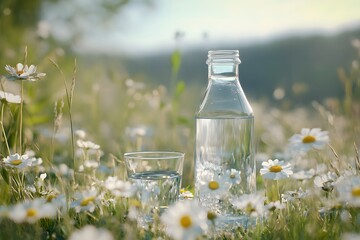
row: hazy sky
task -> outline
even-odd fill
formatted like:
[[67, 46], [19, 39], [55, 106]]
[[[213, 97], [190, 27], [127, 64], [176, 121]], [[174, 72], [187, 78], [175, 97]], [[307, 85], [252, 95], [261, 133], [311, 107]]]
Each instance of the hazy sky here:
[[[75, 24], [80, 24], [86, 31], [89, 36], [84, 38], [77, 48], [81, 50], [91, 50], [109, 52], [151, 52], [166, 49], [173, 49], [176, 45], [174, 38], [175, 32], [179, 31], [185, 34], [180, 42], [182, 48], [196, 44], [205, 45], [215, 43], [240, 41], [238, 42], [264, 41], [271, 38], [289, 34], [298, 34], [311, 32], [334, 33], [344, 28], [348, 28], [352, 26], [360, 26], [360, 0], [224, 0], [154, 0], [154, 5], [150, 7], [143, 4], [139, 1], [135, 1], [124, 8], [119, 16], [114, 18], [104, 26], [96, 26], [96, 21], [92, 22], [93, 18], [77, 20]], [[52, 9], [45, 14], [45, 18], [52, 24], [56, 26], [53, 31], [55, 35], [66, 38], [67, 25], [60, 25], [59, 18], [62, 12], [57, 9]], [[72, 0], [79, 3], [71, 6], [76, 12], [76, 7], [84, 3], [88, 5], [89, 1], [79, 0]], [[71, 13], [71, 9], [67, 11]]]

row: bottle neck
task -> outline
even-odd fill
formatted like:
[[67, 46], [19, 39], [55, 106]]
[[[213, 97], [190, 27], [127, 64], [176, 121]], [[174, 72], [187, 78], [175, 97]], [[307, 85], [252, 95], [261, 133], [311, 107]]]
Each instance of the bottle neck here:
[[238, 66], [241, 62], [239, 58], [239, 51], [235, 50], [218, 50], [214, 51], [209, 51], [208, 54], [207, 65], [208, 63], [208, 74], [209, 80], [230, 81], [238, 80]]
[[208, 68], [208, 75], [209, 81], [213, 80], [224, 81], [231, 81], [238, 80], [239, 77], [238, 72], [238, 64], [236, 63], [209, 63]]

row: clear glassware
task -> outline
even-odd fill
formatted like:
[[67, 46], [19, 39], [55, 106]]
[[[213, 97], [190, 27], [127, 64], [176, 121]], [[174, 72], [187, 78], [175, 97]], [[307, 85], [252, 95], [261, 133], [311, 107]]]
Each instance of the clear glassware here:
[[254, 117], [252, 109], [240, 85], [238, 71], [238, 65], [240, 64], [239, 53], [237, 50], [208, 51], [208, 85], [204, 97], [196, 114], [195, 168], [195, 198], [199, 200], [201, 204], [209, 210], [217, 215], [216, 222], [216, 226], [221, 227], [226, 227], [236, 225], [246, 225], [250, 222], [246, 215], [235, 209], [231, 203], [231, 199], [246, 194], [256, 193], [256, 171], [254, 157], [254, 148], [253, 144], [254, 132]]
[[141, 227], [146, 228], [153, 223], [154, 214], [160, 214], [171, 205], [177, 201], [179, 196], [182, 178], [184, 157], [185, 154], [180, 152], [158, 151], [144, 151], [142, 152], [129, 152], [124, 154], [125, 165], [127, 173], [128, 180], [136, 186], [137, 190], [134, 199], [139, 202], [141, 206], [141, 210], [137, 217], [138, 223]]

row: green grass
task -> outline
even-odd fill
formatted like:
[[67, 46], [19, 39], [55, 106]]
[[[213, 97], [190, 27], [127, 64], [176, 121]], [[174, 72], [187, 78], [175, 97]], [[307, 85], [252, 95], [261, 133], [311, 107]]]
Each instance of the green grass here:
[[[77, 66], [63, 59], [49, 60], [49, 56], [54, 53], [50, 52], [36, 61], [40, 63], [38, 71], [47, 73], [46, 78], [33, 83], [25, 82], [23, 96], [25, 100], [22, 111], [19, 105], [5, 104], [3, 119], [4, 132], [1, 136], [0, 154], [4, 157], [8, 157], [7, 142], [12, 153], [28, 150], [35, 151], [35, 156], [44, 159], [41, 166], [29, 167], [23, 172], [14, 170], [1, 163], [0, 188], [2, 192], [0, 198], [0, 239], [66, 239], [77, 229], [89, 224], [109, 230], [116, 239], [149, 239], [168, 238], [161, 229], [159, 219], [155, 218], [155, 223], [147, 230], [141, 229], [128, 215], [129, 207], [134, 206], [131, 200], [124, 197], [115, 197], [106, 190], [101, 182], [110, 176], [116, 176], [121, 179], [125, 180], [123, 153], [142, 149], [173, 150], [185, 152], [186, 156], [183, 180], [183, 187], [193, 188], [194, 109], [197, 105], [199, 92], [176, 79], [181, 57], [177, 51], [173, 57], [173, 89], [167, 89], [163, 86], [149, 86], [136, 80], [132, 82], [122, 76], [116, 68], [109, 66], [83, 66], [79, 60]], [[320, 150], [313, 150], [297, 159], [305, 169], [314, 168], [324, 163], [329, 171], [338, 171], [341, 176], [351, 167], [358, 170], [359, 158], [358, 150], [360, 129], [358, 124], [360, 103], [347, 95], [344, 108], [341, 99], [332, 99], [338, 104], [316, 103], [311, 106], [284, 111], [270, 106], [264, 102], [251, 102], [254, 109], [256, 122], [255, 130], [257, 153], [266, 155], [267, 159], [274, 159], [278, 153], [284, 153], [290, 137], [306, 127], [310, 128], [318, 127], [329, 132], [330, 145]], [[338, 202], [338, 195], [335, 189], [327, 194], [313, 183], [314, 177], [306, 181], [299, 181], [292, 179], [279, 180], [277, 184], [271, 180], [265, 180], [258, 174], [257, 186], [259, 194], [266, 196], [266, 202], [282, 199], [278, 196], [288, 191], [301, 189], [310, 191], [308, 196], [285, 203], [286, 208], [270, 212], [254, 227], [247, 229], [239, 228], [232, 231], [217, 231], [214, 239], [338, 239], [346, 232], [360, 232], [360, 209], [345, 204], [335, 205], [322, 213], [318, 211], [330, 201]], [[65, 194], [69, 203], [52, 219], [42, 219], [32, 223], [17, 223], [8, 218], [8, 213], [14, 210], [15, 204], [34, 198], [46, 198], [57, 191], [61, 194]], [[99, 195], [104, 194], [96, 204], [93, 212], [85, 211], [77, 213], [70, 205], [76, 197], [76, 193], [92, 188], [97, 189]], [[100, 145], [101, 151], [76, 153], [81, 150], [76, 145], [76, 137], [74, 131], [82, 128], [87, 134], [86, 139]], [[2, 76], [2, 90], [20, 94], [20, 82], [11, 82]], [[99, 162], [99, 167], [79, 173], [78, 167], [90, 158]], [[58, 170], [62, 164], [74, 169], [74, 174], [65, 174]], [[39, 181], [39, 175], [44, 172], [48, 175], [40, 187], [35, 184]], [[133, 133], [139, 125], [145, 126], [145, 134]], [[211, 236], [199, 236], [199, 239], [206, 239]], [[360, 91], [356, 85], [352, 91]], [[13, 60], [7, 64], [15, 64]], [[257, 162], [260, 169], [261, 162]]]

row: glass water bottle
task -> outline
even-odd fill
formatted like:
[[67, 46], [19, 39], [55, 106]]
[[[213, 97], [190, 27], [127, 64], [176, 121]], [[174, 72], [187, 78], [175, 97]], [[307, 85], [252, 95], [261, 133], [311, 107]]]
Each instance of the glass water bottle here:
[[232, 206], [231, 200], [244, 194], [256, 193], [256, 173], [254, 157], [253, 134], [254, 117], [252, 109], [240, 85], [238, 71], [238, 65], [240, 64], [239, 53], [237, 50], [222, 50], [220, 51], [209, 51], [207, 60], [208, 68], [208, 85], [204, 97], [196, 114], [195, 172], [195, 196], [208, 211], [216, 215], [217, 226], [224, 226], [236, 224], [244, 225], [248, 223], [248, 218], [243, 213]]

